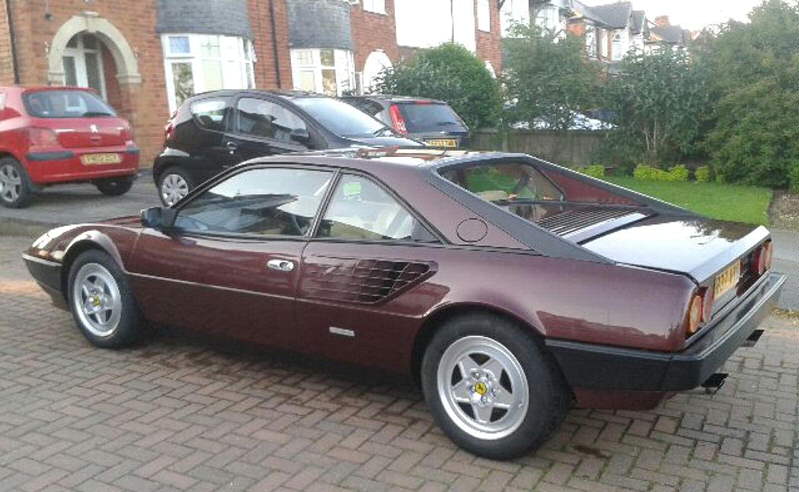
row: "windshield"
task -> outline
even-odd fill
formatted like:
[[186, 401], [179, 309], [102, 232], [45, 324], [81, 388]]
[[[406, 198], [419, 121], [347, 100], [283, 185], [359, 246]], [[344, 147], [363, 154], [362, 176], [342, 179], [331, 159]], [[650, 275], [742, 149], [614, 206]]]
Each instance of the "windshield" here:
[[382, 123], [350, 105], [336, 99], [317, 97], [298, 98], [293, 101], [326, 128], [339, 136], [350, 137], [368, 137], [391, 134], [390, 130]]
[[409, 104], [397, 104], [405, 121], [405, 126], [409, 133], [419, 133], [449, 131], [467, 131], [467, 129], [461, 120], [451, 107], [445, 104], [429, 103], [413, 103]]
[[111, 117], [116, 116], [114, 110], [99, 98], [90, 92], [78, 90], [47, 90], [26, 93], [23, 97], [26, 109], [31, 116], [42, 118], [68, 118], [91, 117]]

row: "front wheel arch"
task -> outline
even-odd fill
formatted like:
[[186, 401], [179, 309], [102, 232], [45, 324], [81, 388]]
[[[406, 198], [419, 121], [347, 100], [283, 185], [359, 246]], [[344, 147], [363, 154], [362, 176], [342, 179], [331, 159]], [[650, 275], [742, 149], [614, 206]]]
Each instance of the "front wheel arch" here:
[[545, 352], [548, 352], [544, 346], [544, 334], [541, 330], [508, 311], [492, 306], [468, 303], [459, 303], [444, 306], [435, 311], [427, 317], [416, 335], [411, 353], [410, 365], [412, 378], [417, 387], [421, 388], [421, 365], [425, 350], [432, 339], [437, 329], [452, 318], [471, 313], [490, 314], [502, 318], [515, 324], [530, 332]]
[[109, 255], [115, 262], [122, 271], [125, 271], [124, 266], [119, 259], [119, 255], [117, 251], [110, 251], [97, 242], [87, 239], [83, 239], [70, 244], [62, 260], [60, 279], [62, 296], [64, 297], [65, 302], [69, 303], [68, 292], [68, 285], [69, 273], [76, 258], [82, 253], [89, 250], [96, 250]]

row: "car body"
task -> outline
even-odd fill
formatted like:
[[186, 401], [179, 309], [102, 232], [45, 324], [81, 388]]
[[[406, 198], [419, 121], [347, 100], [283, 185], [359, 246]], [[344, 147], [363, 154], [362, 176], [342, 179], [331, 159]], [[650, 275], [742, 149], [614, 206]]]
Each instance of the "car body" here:
[[12, 87], [0, 87], [0, 204], [11, 207], [21, 207], [28, 203], [33, 192], [42, 187], [61, 183], [92, 182], [104, 193], [115, 195], [127, 192], [138, 170], [139, 162], [139, 150], [134, 141], [129, 123], [118, 115], [90, 89], [74, 87]]
[[[105, 265], [133, 300], [142, 319], [417, 377], [440, 425], [459, 445], [487, 457], [508, 459], [538, 445], [557, 424], [572, 400], [584, 407], [647, 409], [678, 391], [705, 385], [717, 388], [724, 379], [715, 372], [739, 346], [757, 341], [759, 324], [775, 304], [786, 277], [770, 270], [771, 240], [765, 227], [717, 221], [526, 155], [517, 154], [390, 149], [277, 156], [249, 161], [210, 180], [172, 208], [146, 210], [141, 216], [56, 228], [38, 239], [23, 256], [31, 273], [58, 306], [70, 305], [75, 315], [103, 308], [103, 293], [82, 296], [73, 281], [85, 255], [106, 255]], [[117, 340], [102, 338], [77, 317], [79, 327], [98, 346], [117, 346]], [[533, 416], [505, 422], [508, 409], [523, 408]], [[461, 393], [468, 373], [475, 381], [466, 394], [446, 393], [447, 383]], [[496, 402], [507, 412], [497, 417], [480, 414]], [[494, 358], [478, 368], [471, 351]], [[463, 416], [471, 407], [476, 424]], [[512, 405], [501, 398], [522, 398]]]
[[368, 146], [422, 146], [419, 142], [399, 136], [380, 122], [361, 113], [335, 99], [322, 95], [296, 91], [222, 90], [207, 92], [187, 99], [174, 114], [166, 126], [164, 149], [154, 161], [153, 174], [162, 202], [166, 205], [171, 205], [184, 196], [193, 188], [225, 169], [252, 158], [270, 155], [311, 150]]
[[340, 99], [368, 114], [380, 120], [402, 134], [424, 142], [431, 147], [455, 149], [469, 146], [470, 136], [469, 128], [460, 117], [446, 102], [432, 99], [414, 97], [383, 95], [365, 95], [363, 96], [345, 96]]

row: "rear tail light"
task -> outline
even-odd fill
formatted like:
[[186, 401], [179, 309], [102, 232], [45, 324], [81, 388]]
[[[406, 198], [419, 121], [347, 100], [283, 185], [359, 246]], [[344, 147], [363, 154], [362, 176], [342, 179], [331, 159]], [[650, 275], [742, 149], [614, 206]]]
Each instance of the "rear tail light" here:
[[59, 145], [57, 133], [53, 130], [48, 128], [42, 128], [32, 127], [27, 129], [30, 147], [41, 147], [50, 148]]
[[773, 253], [773, 241], [767, 241], [755, 251], [751, 265], [752, 274], [753, 273], [757, 275], [762, 275], [771, 268]]
[[122, 128], [121, 133], [122, 138], [127, 142], [128, 141], [133, 141], [134, 139], [134, 133], [132, 127], [129, 125], [127, 125]]
[[405, 120], [402, 114], [398, 105], [392, 104], [389, 109], [391, 119], [393, 128], [398, 132], [402, 134], [406, 134], [408, 133]]
[[174, 127], [172, 121], [170, 120], [167, 124], [164, 129], [164, 132], [165, 140], [169, 140], [172, 139], [173, 135]]
[[695, 294], [691, 300], [686, 318], [685, 325], [686, 336], [689, 337], [698, 331], [701, 323], [704, 311], [703, 304], [703, 298], [701, 294]]

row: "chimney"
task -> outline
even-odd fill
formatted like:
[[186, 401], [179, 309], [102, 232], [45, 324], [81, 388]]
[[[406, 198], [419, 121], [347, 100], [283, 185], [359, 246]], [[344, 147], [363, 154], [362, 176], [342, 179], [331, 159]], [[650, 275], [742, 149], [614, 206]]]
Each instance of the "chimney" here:
[[669, 16], [665, 15], [663, 15], [655, 18], [655, 24], [659, 27], [665, 27], [670, 26], [670, 23]]

